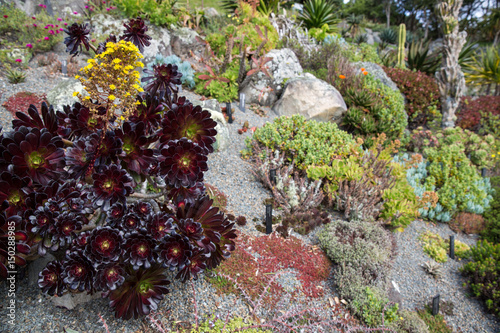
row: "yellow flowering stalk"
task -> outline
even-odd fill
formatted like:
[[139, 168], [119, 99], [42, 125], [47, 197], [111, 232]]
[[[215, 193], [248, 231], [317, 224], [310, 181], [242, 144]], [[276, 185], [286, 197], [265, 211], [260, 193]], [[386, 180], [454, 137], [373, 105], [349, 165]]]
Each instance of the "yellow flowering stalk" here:
[[[108, 120], [115, 116], [120, 115], [116, 118], [120, 121], [126, 121], [136, 108], [135, 97], [137, 93], [144, 91], [140, 85], [140, 75], [136, 68], [145, 66], [139, 59], [144, 58], [137, 47], [132, 43], [121, 40], [117, 43], [107, 42], [105, 51], [88, 60], [88, 65], [81, 69], [85, 77], [79, 76], [74, 77], [80, 80], [89, 96], [85, 97], [78, 94], [79, 99], [84, 106], [88, 107], [95, 116]], [[106, 109], [106, 115], [98, 115], [97, 107], [104, 106]]]

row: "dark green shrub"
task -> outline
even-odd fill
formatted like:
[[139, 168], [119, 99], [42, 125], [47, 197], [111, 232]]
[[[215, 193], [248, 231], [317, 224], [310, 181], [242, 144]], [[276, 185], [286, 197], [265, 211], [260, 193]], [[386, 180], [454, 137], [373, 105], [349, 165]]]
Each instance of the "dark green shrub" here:
[[295, 161], [295, 165], [300, 169], [304, 170], [311, 165], [326, 165], [339, 156], [344, 157], [351, 153], [351, 149], [355, 143], [351, 135], [346, 132], [339, 129], [335, 123], [323, 122], [319, 122], [312, 120], [307, 121], [304, 116], [298, 115], [290, 117], [283, 116], [276, 119], [271, 123], [267, 123], [262, 127], [256, 130], [253, 137], [246, 139], [248, 149], [242, 152], [244, 156], [249, 156], [252, 152], [252, 141], [273, 151], [278, 150], [285, 153], [285, 156], [288, 162]]
[[462, 269], [462, 273], [468, 277], [468, 283], [474, 295], [475, 296], [485, 300], [487, 309], [500, 317], [500, 244], [493, 244], [486, 241], [479, 241], [475, 247], [471, 248], [469, 253], [472, 261], [466, 264]]
[[405, 95], [406, 99], [405, 109], [408, 115], [409, 127], [411, 130], [420, 126], [424, 126], [430, 121], [434, 119], [439, 113], [440, 107], [440, 93], [435, 79], [419, 71], [413, 71], [397, 68], [392, 68], [384, 67], [384, 70], [389, 77], [398, 87], [401, 92]]
[[494, 244], [500, 244], [500, 177], [499, 176], [491, 178], [492, 187], [493, 186], [495, 190], [492, 201], [490, 204], [490, 208], [484, 213], [484, 217], [486, 221], [486, 226], [485, 230], [481, 234], [482, 238]]

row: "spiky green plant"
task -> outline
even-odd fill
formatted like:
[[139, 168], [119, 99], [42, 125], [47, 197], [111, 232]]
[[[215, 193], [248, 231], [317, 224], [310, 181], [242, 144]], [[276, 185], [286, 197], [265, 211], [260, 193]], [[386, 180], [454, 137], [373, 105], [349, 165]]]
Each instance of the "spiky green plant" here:
[[498, 49], [491, 47], [486, 49], [486, 51], [482, 51], [478, 57], [473, 56], [473, 63], [466, 65], [465, 79], [467, 83], [475, 85], [486, 85], [490, 86], [492, 85], [496, 86], [495, 91], [495, 95], [500, 95], [500, 55]]
[[330, 0], [308, 0], [304, 5], [303, 12], [298, 17], [304, 24], [308, 29], [315, 28], [320, 28], [327, 23], [331, 32], [335, 32], [335, 28], [339, 21], [336, 16], [335, 12], [337, 8]]

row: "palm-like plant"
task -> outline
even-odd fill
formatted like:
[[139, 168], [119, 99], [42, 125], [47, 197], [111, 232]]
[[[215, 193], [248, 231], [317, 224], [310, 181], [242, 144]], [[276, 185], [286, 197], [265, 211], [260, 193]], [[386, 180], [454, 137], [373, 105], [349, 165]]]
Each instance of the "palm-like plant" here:
[[488, 92], [493, 84], [495, 87], [495, 95], [500, 95], [500, 55], [497, 48], [491, 47], [484, 51], [482, 51], [479, 57], [473, 56], [474, 62], [465, 66], [466, 70], [465, 74], [466, 82], [475, 85], [488, 85]]
[[329, 0], [308, 0], [304, 5], [304, 9], [299, 18], [304, 24], [308, 29], [315, 28], [320, 28], [327, 23], [330, 28], [330, 30], [337, 25], [339, 21], [335, 14], [336, 6]]
[[352, 15], [348, 16], [346, 20], [349, 25], [349, 29], [351, 32], [351, 37], [355, 37], [358, 31], [360, 25], [363, 19], [363, 15], [359, 15], [351, 14]]

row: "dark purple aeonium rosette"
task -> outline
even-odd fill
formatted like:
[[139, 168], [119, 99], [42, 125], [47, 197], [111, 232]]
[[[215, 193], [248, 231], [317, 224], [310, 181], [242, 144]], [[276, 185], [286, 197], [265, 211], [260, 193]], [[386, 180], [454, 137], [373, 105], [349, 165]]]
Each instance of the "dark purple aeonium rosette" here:
[[120, 232], [110, 227], [99, 227], [94, 229], [88, 238], [84, 253], [95, 263], [104, 263], [116, 261], [118, 260], [122, 252], [122, 248], [123, 238]]
[[114, 203], [119, 202], [125, 203], [127, 196], [133, 193], [133, 180], [120, 166], [113, 164], [109, 166], [103, 165], [92, 175], [93, 183], [92, 191], [90, 194], [90, 198], [93, 202], [95, 206], [101, 207], [103, 210], [107, 211]]
[[172, 93], [177, 91], [176, 85], [180, 85], [181, 81], [180, 79], [182, 75], [178, 70], [178, 68], [176, 65], [168, 64], [161, 64], [159, 65], [153, 65], [152, 71], [145, 69], [144, 72], [150, 75], [143, 78], [140, 80], [143, 82], [151, 81], [146, 86], [144, 89], [152, 95], [156, 95], [157, 92], [160, 92], [160, 96], [169, 95]]
[[39, 273], [38, 285], [42, 290], [42, 292], [52, 296], [56, 295], [61, 297], [66, 289], [62, 276], [62, 267], [59, 261], [53, 261], [48, 263], [44, 269]]
[[154, 251], [156, 242], [153, 237], [148, 234], [144, 229], [139, 231], [134, 231], [125, 235], [125, 243], [123, 246], [123, 254], [124, 260], [132, 265], [135, 271], [141, 267], [148, 268], [154, 263], [156, 258], [156, 254]]
[[182, 235], [176, 234], [171, 234], [163, 238], [161, 242], [156, 249], [157, 253], [158, 251], [159, 262], [163, 263], [163, 267], [167, 267], [171, 270], [174, 270], [176, 268], [179, 270], [183, 269], [186, 264], [189, 264], [189, 260], [192, 254], [192, 250], [191, 245], [188, 239]]
[[74, 23], [66, 29], [65, 28], [64, 32], [69, 35], [64, 39], [64, 43], [67, 47], [66, 51], [74, 55], [78, 55], [78, 53], [82, 52], [82, 43], [85, 48], [88, 51], [90, 47], [89, 40], [90, 28], [88, 24], [82, 24]]
[[151, 44], [150, 41], [153, 38], [146, 34], [148, 28], [142, 18], [139, 17], [135, 19], [130, 19], [129, 23], [124, 25], [125, 29], [124, 33], [120, 38], [126, 41], [130, 41], [138, 47], [141, 53], [144, 51], [144, 46], [148, 46]]
[[197, 182], [203, 181], [203, 172], [208, 170], [207, 161], [207, 157], [205, 149], [188, 139], [182, 138], [183, 139], [170, 141], [161, 151], [163, 160], [160, 164], [160, 174], [165, 176], [167, 183], [171, 186], [176, 188], [183, 187], [190, 187], [196, 185]]
[[169, 292], [166, 286], [170, 283], [164, 274], [164, 269], [159, 265], [155, 265], [148, 269], [140, 268], [136, 271], [132, 270], [130, 267], [126, 269], [127, 276], [124, 282], [116, 289], [109, 293], [110, 300], [110, 306], [115, 309], [115, 317], [124, 319], [137, 318], [144, 316], [157, 309], [159, 303], [164, 297], [163, 295]]
[[93, 285], [95, 274], [95, 270], [91, 261], [88, 260], [82, 251], [74, 251], [67, 254], [65, 259], [62, 263], [63, 270], [62, 273], [63, 280], [69, 290], [82, 292], [85, 291], [91, 293], [95, 290]]

